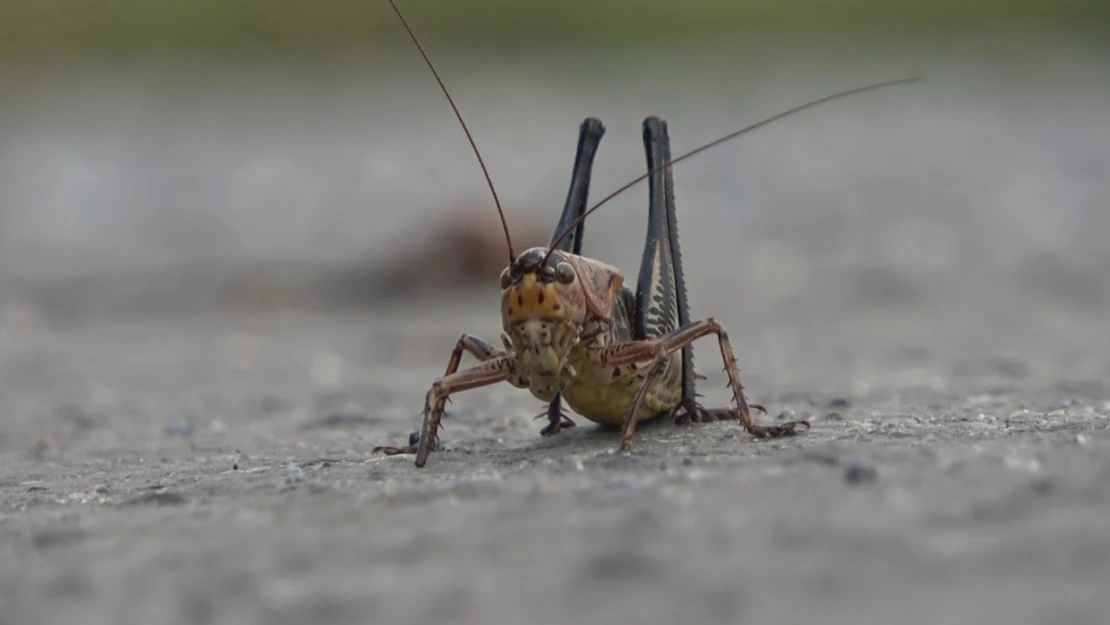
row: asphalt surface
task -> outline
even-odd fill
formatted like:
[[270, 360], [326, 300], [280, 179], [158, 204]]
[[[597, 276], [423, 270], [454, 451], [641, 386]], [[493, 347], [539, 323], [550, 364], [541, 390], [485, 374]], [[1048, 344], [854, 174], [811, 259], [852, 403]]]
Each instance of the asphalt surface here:
[[[373, 73], [350, 86], [325, 74], [311, 83], [212, 87], [169, 108], [176, 91], [153, 78], [146, 99], [79, 82], [68, 100], [45, 88], [5, 100], [4, 221], [0, 348], [0, 623], [604, 623], [1102, 623], [1110, 606], [1110, 433], [1110, 256], [1105, 246], [1110, 198], [1110, 89], [1093, 78], [1099, 56], [1062, 54], [1057, 63], [917, 61], [939, 79], [793, 121], [692, 161], [675, 175], [692, 314], [717, 318], [730, 332], [750, 397], [771, 412], [812, 419], [813, 428], [787, 440], [753, 440], [735, 423], [642, 426], [631, 454], [616, 454], [617, 435], [584, 422], [553, 439], [539, 437], [541, 404], [508, 385], [456, 395], [437, 451], [419, 471], [410, 457], [371, 456], [375, 445], [402, 443], [418, 425], [424, 394], [463, 331], [498, 339], [496, 286], [396, 294], [365, 283], [319, 290], [333, 274], [312, 264], [371, 250], [370, 265], [422, 247], [412, 221], [484, 193], [464, 140], [428, 82], [405, 74], [386, 96], [372, 88]], [[598, 114], [611, 128], [599, 155], [597, 194], [640, 172], [639, 119], [653, 111], [669, 119], [675, 152], [812, 95], [903, 69], [865, 65], [850, 77], [815, 79], [790, 68], [752, 73], [742, 91], [710, 83], [694, 97], [669, 89], [648, 112], [651, 78], [640, 73], [608, 83], [615, 94], [593, 108], [590, 81], [572, 90], [565, 75], [454, 68], [461, 103], [510, 206], [553, 225], [569, 173], [575, 127], [586, 114]], [[588, 251], [636, 276], [646, 187], [638, 187], [600, 214], [585, 238]], [[712, 339], [695, 349], [707, 405], [729, 399]], [[156, 263], [225, 256], [228, 264], [173, 271]], [[288, 259], [311, 270], [267, 274], [259, 257]], [[414, 256], [412, 278], [429, 272], [434, 250]], [[160, 188], [168, 189], [162, 212], [141, 212]], [[229, 275], [242, 290], [228, 302]]]

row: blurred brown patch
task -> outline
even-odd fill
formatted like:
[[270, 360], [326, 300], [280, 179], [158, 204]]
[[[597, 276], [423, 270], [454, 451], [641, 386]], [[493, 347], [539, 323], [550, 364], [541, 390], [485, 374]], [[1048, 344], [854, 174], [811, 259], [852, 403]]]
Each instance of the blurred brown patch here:
[[[426, 264], [429, 271], [434, 272], [440, 267], [449, 269], [448, 274], [453, 281], [484, 283], [497, 280], [501, 272], [507, 265], [509, 251], [499, 217], [491, 207], [469, 205], [457, 209], [429, 229], [433, 234], [432, 244], [418, 260]], [[547, 244], [551, 233], [534, 221], [519, 216], [519, 211], [510, 210], [507, 216], [508, 225], [517, 253], [527, 248]]]
[[[385, 251], [377, 250], [368, 259], [356, 264], [349, 272], [332, 281], [329, 290], [332, 297], [338, 297], [350, 303], [379, 301], [431, 291], [469, 290], [476, 288], [496, 288], [500, 274], [509, 262], [508, 249], [500, 220], [492, 206], [468, 204], [444, 212], [428, 223], [415, 226], [411, 233]], [[506, 206], [507, 220], [516, 253], [533, 246], [547, 245], [554, 224], [540, 224], [535, 220], [520, 216], [521, 211]]]
[[[445, 211], [357, 259], [339, 263], [304, 262], [299, 260], [231, 263], [216, 260], [184, 262], [156, 268], [138, 267], [110, 274], [76, 275], [33, 281], [6, 278], [0, 290], [0, 308], [11, 314], [13, 302], [31, 306], [37, 316], [55, 323], [130, 313], [159, 316], [175, 316], [213, 310], [321, 309], [381, 304], [434, 292], [439, 295], [485, 288], [497, 289], [499, 275], [508, 262], [508, 251], [499, 218], [491, 206], [466, 204]], [[510, 229], [516, 251], [548, 243], [551, 226], [518, 216], [521, 211], [508, 208]]]

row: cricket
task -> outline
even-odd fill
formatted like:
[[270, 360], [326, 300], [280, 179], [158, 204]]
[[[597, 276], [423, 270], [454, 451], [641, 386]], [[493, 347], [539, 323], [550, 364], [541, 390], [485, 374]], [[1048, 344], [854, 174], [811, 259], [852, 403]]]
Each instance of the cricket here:
[[[562, 404], [595, 424], [620, 427], [619, 452], [630, 452], [638, 423], [668, 417], [681, 424], [737, 419], [751, 436], [758, 438], [790, 436], [811, 423], [803, 419], [767, 425], [757, 423], [752, 410], [767, 414], [764, 406], [747, 403], [735, 353], [725, 328], [711, 317], [690, 320], [677, 225], [672, 169], [675, 163], [779, 119], [832, 100], [883, 87], [924, 79], [920, 76], [885, 81], [836, 93], [798, 106], [721, 137], [672, 160], [667, 122], [653, 115], [643, 120], [642, 131], [647, 171], [587, 209], [593, 162], [606, 129], [600, 120], [589, 116], [581, 124], [568, 194], [549, 245], [515, 254], [505, 215], [485, 163], [451, 95], [394, 0], [389, 1], [453, 109], [479, 163], [500, 216], [509, 252], [508, 264], [500, 276], [503, 350], [477, 336], [464, 333], [453, 348], [444, 375], [433, 382], [425, 398], [422, 427], [410, 436], [407, 446], [376, 446], [371, 453], [415, 454], [415, 466], [424, 467], [430, 452], [440, 449], [438, 436], [447, 401], [452, 394], [506, 382], [547, 403], [541, 436], [553, 436], [575, 425]], [[645, 178], [648, 182], [647, 228], [636, 288], [633, 292], [619, 268], [582, 254], [586, 217]], [[735, 406], [708, 409], [697, 402], [696, 382], [703, 377], [694, 371], [693, 342], [715, 334]], [[480, 361], [474, 366], [459, 370], [464, 352]]]

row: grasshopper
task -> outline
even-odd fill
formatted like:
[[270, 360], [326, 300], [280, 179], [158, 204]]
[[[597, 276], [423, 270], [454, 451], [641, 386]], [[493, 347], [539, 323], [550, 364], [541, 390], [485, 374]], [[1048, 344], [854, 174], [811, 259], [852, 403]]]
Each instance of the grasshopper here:
[[[394, 1], [388, 0], [453, 108], [481, 167], [499, 213], [509, 251], [509, 263], [500, 276], [503, 350], [475, 335], [463, 334], [454, 346], [444, 376], [434, 381], [426, 395], [421, 431], [412, 433], [407, 447], [378, 446], [371, 453], [415, 454], [415, 466], [424, 467], [429, 453], [438, 447], [438, 431], [449, 395], [505, 381], [547, 403], [547, 423], [539, 432], [546, 437], [576, 425], [563, 410], [562, 402], [593, 423], [621, 427], [619, 451], [630, 451], [638, 422], [668, 416], [678, 423], [738, 420], [750, 435], [760, 438], [794, 435], [798, 426], [811, 427], [806, 419], [770, 425], [757, 424], [751, 409], [767, 414], [765, 407], [747, 402], [733, 349], [725, 328], [712, 317], [690, 321], [678, 234], [671, 166], [704, 150], [776, 120], [828, 101], [868, 90], [922, 79], [915, 77], [887, 81], [845, 91], [803, 104], [720, 138], [672, 159], [667, 123], [654, 115], [643, 120], [642, 131], [648, 171], [587, 209], [592, 167], [605, 127], [598, 118], [586, 118], [580, 126], [576, 155], [564, 208], [549, 245], [514, 253], [506, 219], [490, 176], [472, 136], [441, 78]], [[636, 290], [627, 286], [621, 269], [581, 254], [586, 216], [645, 178], [649, 185], [648, 225]], [[735, 407], [706, 409], [696, 401], [695, 374], [692, 343], [711, 334], [716, 336]], [[459, 371], [464, 351], [479, 359], [478, 365]]]

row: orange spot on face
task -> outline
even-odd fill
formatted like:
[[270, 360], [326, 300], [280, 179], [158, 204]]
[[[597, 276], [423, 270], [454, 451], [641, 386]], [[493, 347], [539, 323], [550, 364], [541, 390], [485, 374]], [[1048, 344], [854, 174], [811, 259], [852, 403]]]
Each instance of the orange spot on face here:
[[545, 284], [538, 281], [534, 275], [525, 275], [519, 285], [510, 288], [509, 300], [509, 319], [513, 321], [524, 318], [533, 317], [555, 317], [561, 308], [559, 304], [554, 284]]

